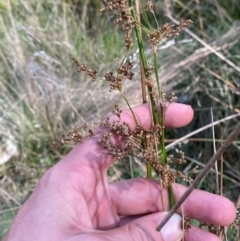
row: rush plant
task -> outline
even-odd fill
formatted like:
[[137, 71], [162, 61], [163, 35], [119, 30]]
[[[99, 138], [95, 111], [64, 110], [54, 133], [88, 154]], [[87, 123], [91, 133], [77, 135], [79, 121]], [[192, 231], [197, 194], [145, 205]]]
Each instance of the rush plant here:
[[[157, 59], [158, 50], [158, 46], [161, 41], [178, 36], [180, 32], [193, 23], [191, 20], [182, 20], [178, 26], [168, 23], [159, 25], [154, 12], [152, 2], [148, 0], [145, 5], [142, 0], [114, 0], [112, 1], [102, 0], [101, 12], [110, 12], [115, 14], [115, 23], [124, 32], [123, 36], [124, 46], [126, 50], [126, 54], [117, 61], [117, 66], [116, 70], [107, 72], [102, 79], [109, 84], [109, 91], [118, 91], [126, 103], [131, 112], [137, 128], [133, 131], [127, 123], [121, 121], [121, 109], [117, 103], [112, 112], [117, 118], [109, 118], [92, 126], [86, 123], [80, 132], [80, 128], [76, 128], [52, 143], [55, 145], [63, 145], [71, 141], [80, 142], [84, 139], [94, 135], [99, 135], [98, 142], [106, 150], [118, 160], [122, 160], [126, 156], [132, 156], [147, 164], [147, 171], [146, 176], [152, 179], [152, 171], [156, 173], [160, 181], [160, 188], [168, 188], [169, 201], [169, 205], [172, 209], [176, 205], [173, 194], [172, 185], [180, 178], [189, 184], [193, 182], [192, 174], [198, 172], [198, 166], [193, 167], [188, 173], [182, 172], [178, 167], [186, 162], [184, 152], [180, 151], [178, 157], [167, 153], [165, 145], [165, 115], [169, 107], [177, 98], [173, 92], [168, 99], [166, 93], [162, 90], [161, 81], [158, 72], [159, 67]], [[137, 118], [125, 92], [124, 85], [125, 81], [132, 81], [136, 75], [133, 71], [134, 65], [130, 57], [132, 50], [137, 48], [139, 52], [139, 60], [141, 81], [139, 81], [142, 91], [143, 103], [148, 102], [150, 107], [152, 119], [152, 128], [148, 130], [141, 126]], [[101, 78], [97, 77], [98, 71], [90, 68], [73, 57], [75, 63], [79, 72], [85, 72], [94, 81]], [[222, 229], [213, 227], [207, 224], [200, 224], [201, 227], [207, 227], [211, 231], [219, 234]], [[151, 48], [153, 58], [151, 61], [147, 61], [145, 49]], [[183, 228], [188, 229], [191, 221], [188, 217], [183, 217]], [[123, 145], [119, 145], [113, 141], [112, 136], [117, 135], [122, 141]], [[210, 164], [203, 175], [207, 173], [212, 164], [215, 160]], [[236, 133], [230, 137], [234, 138]]]

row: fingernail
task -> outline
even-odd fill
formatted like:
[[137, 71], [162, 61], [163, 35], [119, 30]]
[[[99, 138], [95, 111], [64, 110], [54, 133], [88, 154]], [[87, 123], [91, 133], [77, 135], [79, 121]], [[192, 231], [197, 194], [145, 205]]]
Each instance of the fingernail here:
[[161, 233], [163, 237], [164, 241], [179, 241], [182, 239], [183, 235], [183, 230], [181, 230], [181, 222], [182, 218], [180, 215], [176, 214], [175, 213], [163, 227], [161, 230]]

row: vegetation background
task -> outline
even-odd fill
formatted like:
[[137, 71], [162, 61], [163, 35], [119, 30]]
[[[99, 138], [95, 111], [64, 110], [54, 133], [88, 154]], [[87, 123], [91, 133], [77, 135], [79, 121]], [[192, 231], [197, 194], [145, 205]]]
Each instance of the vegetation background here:
[[[84, 74], [79, 74], [71, 59], [72, 56], [92, 67], [99, 69], [99, 76], [116, 68], [116, 59], [124, 56], [122, 34], [113, 24], [114, 16], [100, 13], [101, 0], [0, 0], [0, 198], [0, 239], [2, 238], [18, 209], [31, 193], [42, 174], [68, 152], [71, 147], [56, 148], [50, 143], [60, 136], [87, 121], [95, 122], [108, 114], [117, 101], [123, 107], [125, 106], [119, 95], [115, 93], [108, 94], [108, 86], [101, 80], [92, 83]], [[191, 124], [184, 128], [167, 131], [166, 141], [170, 143], [210, 123], [212, 106], [214, 121], [225, 119], [215, 126], [215, 144], [219, 147], [221, 139], [225, 139], [240, 119], [240, 0], [154, 0], [154, 6], [159, 24], [184, 19], [192, 19], [194, 23], [192, 27], [176, 38], [163, 41], [159, 47], [159, 72], [165, 92], [170, 94], [174, 90], [180, 102], [192, 105], [196, 115]], [[185, 172], [198, 163], [200, 170], [213, 154], [213, 137], [211, 129], [206, 129], [178, 144], [172, 152], [184, 151], [189, 162], [185, 167]], [[224, 195], [235, 202], [240, 192], [240, 140], [236, 140], [224, 155]], [[109, 181], [140, 176], [145, 176], [145, 166], [137, 160], [127, 158], [121, 162], [114, 164], [109, 171]], [[133, 47], [131, 58], [135, 65], [135, 80], [126, 85], [126, 94], [131, 104], [135, 105], [141, 103], [138, 55]], [[214, 170], [198, 187], [215, 193]], [[152, 58], [150, 50], [146, 43], [145, 47], [150, 62]]]

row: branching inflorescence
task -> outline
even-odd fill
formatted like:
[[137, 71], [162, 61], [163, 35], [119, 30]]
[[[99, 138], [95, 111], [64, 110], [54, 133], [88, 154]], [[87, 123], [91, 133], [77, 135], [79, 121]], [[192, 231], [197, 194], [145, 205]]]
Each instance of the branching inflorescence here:
[[103, 4], [103, 6], [100, 10], [100, 11], [104, 11], [108, 10], [113, 11], [115, 12], [116, 16], [115, 24], [120, 24], [121, 28], [125, 33], [124, 38], [125, 43], [125, 47], [129, 48], [133, 46], [132, 31], [134, 26], [136, 22], [131, 13], [131, 9], [130, 9], [126, 0], [120, 0], [112, 1], [102, 0]]

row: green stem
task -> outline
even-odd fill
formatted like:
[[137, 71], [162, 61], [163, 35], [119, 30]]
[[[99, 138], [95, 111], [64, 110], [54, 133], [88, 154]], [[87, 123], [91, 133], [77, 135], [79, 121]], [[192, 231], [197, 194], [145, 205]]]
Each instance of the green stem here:
[[164, 109], [160, 103], [161, 107], [161, 126], [163, 127], [162, 130], [160, 145], [161, 147], [161, 160], [164, 165], [166, 165], [167, 156], [166, 152], [165, 143], [165, 128], [164, 130], [165, 124], [165, 116]]
[[134, 120], [136, 124], [136, 126], [139, 126], [138, 122], [133, 110], [132, 109], [127, 99], [123, 93], [121, 91], [122, 96], [127, 104], [129, 109], [130, 109], [131, 112], [133, 116]]
[[[120, 68], [123, 64], [129, 53], [129, 48], [127, 48], [127, 51], [124, 57], [119, 65]], [[117, 71], [117, 77], [118, 79], [118, 74], [119, 74]]]
[[[140, 31], [139, 26], [138, 24], [135, 24], [135, 32], [137, 39], [140, 56], [146, 78], [150, 77], [146, 75], [148, 69], [147, 62], [143, 47], [142, 39]], [[152, 108], [153, 118], [154, 124], [160, 124], [160, 121], [157, 109], [157, 106], [152, 95], [152, 87], [148, 86], [148, 90], [150, 98], [150, 103]], [[161, 147], [160, 146], [161, 150], [160, 160], [165, 166], [167, 158], [167, 157], [165, 145], [164, 141], [165, 137], [164, 129], [163, 129], [160, 143]], [[161, 97], [161, 89], [159, 79], [158, 72], [157, 60], [155, 52], [154, 54], [154, 63], [155, 71], [157, 82], [158, 87], [159, 97]], [[173, 207], [175, 202], [173, 193], [172, 186], [168, 186], [169, 201], [170, 207]], [[134, 20], [137, 21], [137, 17], [135, 11], [133, 0], [129, 0], [129, 4], [131, 8], [131, 13], [132, 15]], [[163, 107], [161, 106], [161, 124], [164, 128], [165, 124], [165, 112]], [[149, 172], [146, 174], [151, 176]]]
[[[136, 23], [135, 26], [135, 33], [136, 35], [139, 48], [140, 54], [141, 57], [144, 70], [146, 73], [147, 67], [147, 63], [146, 58], [144, 52], [143, 46], [142, 39], [140, 32], [139, 27]], [[129, 4], [131, 8], [131, 13], [133, 17], [133, 19], [137, 21], [137, 17], [134, 9], [133, 0], [129, 0]]]
[[[140, 55], [142, 62], [143, 68], [146, 75], [147, 69], [147, 63], [146, 58], [143, 47], [142, 38], [140, 32], [139, 27], [136, 23], [135, 26], [135, 32], [137, 39], [139, 50]], [[150, 97], [150, 103], [152, 108], [154, 121], [155, 125], [157, 123], [159, 124], [160, 122], [157, 110], [157, 107], [155, 102], [151, 93], [152, 93], [152, 88], [148, 86], [148, 90]], [[137, 21], [137, 17], [134, 8], [133, 0], [129, 0], [129, 4], [131, 8], [131, 13], [135, 21], [136, 19]], [[147, 75], [146, 77], [148, 77]]]
[[157, 82], [158, 92], [159, 97], [161, 97], [161, 87], [159, 79], [158, 71], [157, 56], [155, 52], [154, 54], [154, 67], [156, 79]]
[[152, 177], [152, 168], [150, 164], [147, 164], [147, 178], [151, 179]]
[[172, 208], [175, 204], [175, 199], [174, 198], [172, 185], [171, 184], [168, 188], [169, 202], [170, 208]]
[[[147, 24], [149, 29], [151, 30], [151, 28], [152, 30], [151, 25], [149, 21], [148, 17], [146, 13], [146, 11], [143, 11], [144, 21], [145, 19], [146, 24]], [[143, 9], [143, 0], [140, 0], [141, 8]]]

